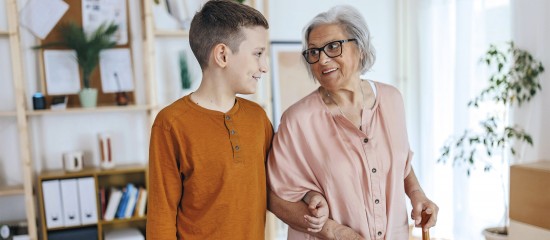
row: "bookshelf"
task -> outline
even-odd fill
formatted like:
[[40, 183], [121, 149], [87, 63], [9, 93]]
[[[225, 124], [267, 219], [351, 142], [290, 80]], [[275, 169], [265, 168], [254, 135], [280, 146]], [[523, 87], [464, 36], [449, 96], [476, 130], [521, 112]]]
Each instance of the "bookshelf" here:
[[[101, 203], [99, 195], [100, 189], [105, 189], [113, 187], [121, 189], [129, 183], [132, 183], [137, 186], [142, 186], [147, 190], [147, 180], [146, 167], [141, 165], [123, 165], [112, 169], [104, 170], [97, 168], [88, 168], [78, 172], [67, 172], [60, 170], [50, 171], [46, 171], [39, 175], [38, 180], [38, 198], [40, 210], [40, 219], [43, 239], [47, 240], [51, 235], [70, 234], [77, 235], [81, 233], [90, 235], [97, 234], [97, 239], [101, 240], [104, 238], [105, 232], [116, 229], [132, 227], [139, 229], [145, 237], [146, 216], [126, 218], [122, 219], [116, 218], [109, 221], [103, 219]], [[92, 178], [95, 185], [93, 190], [95, 198], [95, 207], [98, 217], [96, 223], [80, 224], [73, 226], [69, 226], [47, 227], [45, 196], [43, 190], [42, 183], [53, 180], [81, 179]]]
[[[7, 29], [0, 29], [0, 39], [7, 40], [9, 51], [4, 56], [9, 57], [10, 70], [11, 74], [8, 77], [11, 81], [11, 86], [3, 90], [11, 92], [0, 92], [12, 103], [9, 109], [0, 109], [0, 120], [4, 123], [17, 129], [14, 134], [5, 134], [0, 135], [0, 141], [4, 143], [10, 143], [18, 150], [13, 150], [18, 156], [15, 160], [17, 167], [12, 167], [19, 176], [17, 180], [8, 180], [6, 185], [0, 185], [0, 197], [5, 197], [22, 196], [24, 200], [23, 202], [25, 211], [25, 218], [23, 221], [27, 227], [28, 237], [33, 240], [37, 239], [35, 204], [33, 192], [33, 175], [32, 170], [33, 166], [29, 150], [30, 149], [29, 140], [28, 124], [25, 112], [25, 103], [24, 70], [23, 61], [21, 53], [21, 44], [19, 28], [19, 8], [16, 0], [6, 0], [1, 2], [5, 5], [5, 15], [7, 18]], [[1, 181], [7, 181], [13, 173], [11, 172], [6, 174], [7, 178], [2, 177]], [[10, 155], [5, 156], [3, 151], [0, 155], [0, 160], [7, 157], [11, 162]], [[10, 81], [6, 81], [3, 83], [9, 83]], [[11, 183], [19, 182], [15, 184]]]

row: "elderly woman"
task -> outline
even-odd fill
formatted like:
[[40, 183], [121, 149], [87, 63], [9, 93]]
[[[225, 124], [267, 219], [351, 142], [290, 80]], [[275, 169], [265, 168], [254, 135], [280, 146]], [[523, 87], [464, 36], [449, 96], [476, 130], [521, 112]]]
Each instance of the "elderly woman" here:
[[404, 106], [400, 92], [392, 86], [378, 82], [361, 79], [360, 75], [368, 71], [374, 63], [375, 57], [369, 31], [365, 21], [357, 10], [348, 6], [338, 6], [316, 16], [304, 29], [304, 47], [303, 56], [310, 74], [322, 86], [293, 105], [283, 115], [268, 159], [268, 177], [272, 192], [270, 199], [271, 210], [290, 225], [288, 239], [309, 239], [309, 235], [338, 239], [343, 239], [334, 229], [317, 233], [305, 231], [302, 225], [290, 215], [300, 218], [299, 214], [280, 211], [272, 206], [282, 199], [292, 203], [304, 200], [308, 193], [320, 193], [325, 197], [331, 218], [323, 228], [346, 226], [365, 239], [408, 239], [408, 226], [406, 204], [406, 195], [410, 198], [413, 209], [411, 215], [419, 228], [422, 210], [430, 214], [423, 230], [435, 226], [438, 208], [423, 192], [411, 166], [412, 154], [407, 137]]

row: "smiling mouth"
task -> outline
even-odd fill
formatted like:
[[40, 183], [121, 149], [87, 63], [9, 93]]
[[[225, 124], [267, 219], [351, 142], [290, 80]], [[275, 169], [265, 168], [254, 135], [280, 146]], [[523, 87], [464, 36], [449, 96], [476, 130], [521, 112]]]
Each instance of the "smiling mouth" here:
[[326, 70], [321, 73], [326, 74], [333, 72], [337, 70], [337, 68], [333, 68]]

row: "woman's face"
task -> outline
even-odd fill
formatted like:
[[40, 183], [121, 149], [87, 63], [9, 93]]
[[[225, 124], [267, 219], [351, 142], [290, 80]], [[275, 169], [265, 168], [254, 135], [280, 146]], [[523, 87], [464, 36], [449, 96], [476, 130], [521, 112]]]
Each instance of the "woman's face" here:
[[[360, 74], [359, 68], [360, 58], [359, 49], [354, 41], [342, 43], [342, 55], [332, 58], [329, 57], [321, 50], [319, 61], [310, 65], [313, 74], [322, 86], [330, 90], [336, 90], [342, 87], [345, 87], [354, 81], [354, 79], [358, 79]], [[335, 41], [349, 39], [348, 35], [343, 30], [338, 24], [330, 24], [328, 25], [321, 25], [314, 28], [310, 33], [308, 41], [308, 48], [322, 48], [328, 43]]]

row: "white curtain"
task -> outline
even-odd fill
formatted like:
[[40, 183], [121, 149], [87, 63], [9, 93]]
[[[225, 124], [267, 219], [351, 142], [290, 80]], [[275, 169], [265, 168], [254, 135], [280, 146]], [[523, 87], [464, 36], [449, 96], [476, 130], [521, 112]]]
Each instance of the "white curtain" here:
[[[490, 43], [503, 44], [511, 39], [510, 32], [510, 5], [508, 0], [413, 0], [403, 2], [401, 12], [404, 16], [402, 20], [401, 61], [400, 86], [405, 95], [408, 118], [409, 135], [415, 155], [414, 166], [427, 195], [439, 205], [440, 209], [438, 224], [431, 232], [431, 236], [459, 240], [468, 240], [483, 239], [481, 232], [483, 228], [503, 224], [505, 194], [506, 190], [502, 188], [498, 165], [493, 172], [485, 173], [482, 169], [475, 171], [468, 177], [464, 168], [436, 163], [441, 148], [450, 135], [462, 133], [465, 128], [475, 128], [486, 115], [486, 110], [491, 110], [491, 105], [475, 111], [467, 108], [467, 102], [480, 92], [489, 77], [479, 60]], [[503, 180], [507, 182], [506, 173]]]
[[518, 47], [528, 50], [535, 58], [541, 60], [546, 70], [541, 76], [542, 93], [537, 96], [527, 105], [519, 109], [516, 109], [513, 115], [514, 122], [524, 127], [526, 131], [532, 135], [534, 143], [533, 147], [522, 146], [519, 150], [522, 157], [518, 162], [531, 162], [545, 160], [550, 161], [550, 129], [547, 125], [550, 114], [550, 52], [547, 45], [550, 41], [550, 16], [548, 12], [550, 8], [550, 1], [546, 0], [532, 0], [528, 1], [520, 0], [512, 0], [511, 6], [512, 12], [512, 37]]

